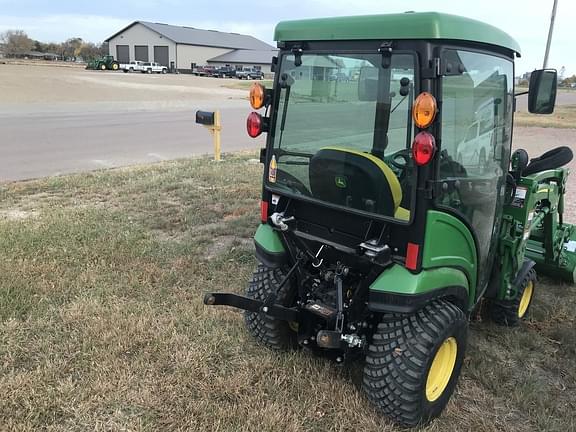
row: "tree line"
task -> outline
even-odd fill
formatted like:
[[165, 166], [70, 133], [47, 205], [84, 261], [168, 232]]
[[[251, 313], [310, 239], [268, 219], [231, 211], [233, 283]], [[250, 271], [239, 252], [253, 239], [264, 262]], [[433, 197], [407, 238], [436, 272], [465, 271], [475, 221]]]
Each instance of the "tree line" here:
[[9, 30], [0, 34], [0, 49], [6, 57], [21, 57], [33, 51], [49, 54], [54, 54], [63, 60], [74, 60], [81, 58], [86, 61], [98, 58], [108, 53], [108, 48], [106, 43], [98, 44], [87, 42], [78, 37], [68, 39], [60, 43], [45, 43], [32, 39], [22, 30]]

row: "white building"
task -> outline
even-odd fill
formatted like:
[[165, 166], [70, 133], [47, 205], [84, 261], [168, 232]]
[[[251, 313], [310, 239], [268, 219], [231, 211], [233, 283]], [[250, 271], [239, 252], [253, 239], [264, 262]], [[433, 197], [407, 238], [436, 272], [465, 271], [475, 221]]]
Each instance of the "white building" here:
[[229, 65], [237, 68], [256, 67], [269, 74], [272, 57], [276, 54], [277, 50], [270, 45], [251, 36], [210, 30], [203, 30], [190, 27], [184, 27], [141, 21], [135, 21], [106, 40], [109, 46], [109, 53], [115, 57], [121, 64], [136, 60], [156, 62], [166, 66], [172, 70], [176, 69], [181, 72], [190, 72], [196, 66], [213, 64], [217, 66]]

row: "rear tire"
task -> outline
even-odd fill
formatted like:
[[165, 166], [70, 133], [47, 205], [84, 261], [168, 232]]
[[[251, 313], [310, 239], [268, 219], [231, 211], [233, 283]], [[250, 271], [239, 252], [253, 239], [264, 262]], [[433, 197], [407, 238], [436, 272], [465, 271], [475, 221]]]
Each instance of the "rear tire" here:
[[[296, 333], [291, 329], [290, 324], [286, 321], [278, 320], [263, 313], [250, 312], [245, 311], [245, 323], [250, 334], [260, 343], [274, 350], [287, 350], [296, 347], [297, 343], [296, 338]], [[260, 263], [255, 271], [246, 291], [246, 296], [258, 300], [265, 300], [269, 294], [276, 291], [279, 284], [283, 279], [287, 273], [285, 269], [279, 268], [271, 268]], [[280, 290], [277, 296], [276, 303], [285, 306], [292, 306], [295, 296], [295, 290], [290, 280]]]
[[496, 323], [503, 326], [512, 327], [517, 326], [521, 320], [525, 319], [528, 313], [533, 300], [536, 286], [537, 276], [535, 270], [531, 269], [520, 285], [517, 297], [513, 300], [494, 300], [490, 305], [489, 311], [491, 319]]
[[425, 424], [441, 414], [455, 388], [464, 359], [467, 339], [467, 318], [458, 307], [444, 300], [437, 300], [411, 315], [388, 314], [384, 316], [374, 335], [366, 356], [363, 377], [363, 388], [368, 397], [382, 413], [401, 425], [411, 427]]

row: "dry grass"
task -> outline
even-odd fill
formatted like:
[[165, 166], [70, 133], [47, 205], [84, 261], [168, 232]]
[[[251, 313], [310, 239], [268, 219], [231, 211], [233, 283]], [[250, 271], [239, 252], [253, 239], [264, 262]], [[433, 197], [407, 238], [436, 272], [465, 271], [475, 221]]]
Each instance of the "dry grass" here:
[[555, 107], [553, 114], [547, 115], [536, 115], [523, 112], [517, 112], [515, 115], [515, 120], [514, 122], [515, 126], [532, 126], [552, 128], [576, 128], [576, 105], [559, 105]]
[[[344, 369], [300, 351], [279, 356], [255, 344], [245, 332], [241, 313], [230, 309], [203, 307], [201, 299], [204, 292], [212, 290], [242, 291], [255, 263], [250, 238], [257, 224], [261, 167], [249, 154], [229, 156], [220, 165], [201, 159], [4, 185], [0, 190], [0, 430], [59, 430], [336, 431], [390, 431], [397, 430], [373, 410], [359, 389], [360, 362]], [[432, 431], [576, 431], [576, 339], [574, 335], [576, 291], [573, 287], [544, 281], [540, 286], [531, 320], [519, 329], [506, 330], [487, 323], [473, 323], [465, 368], [458, 388], [444, 415], [425, 430]]]
[[235, 79], [237, 80], [230, 80], [221, 86], [232, 89], [249, 90], [254, 82], [262, 83], [261, 84], [268, 88], [272, 88], [273, 83], [272, 80], [241, 80]]

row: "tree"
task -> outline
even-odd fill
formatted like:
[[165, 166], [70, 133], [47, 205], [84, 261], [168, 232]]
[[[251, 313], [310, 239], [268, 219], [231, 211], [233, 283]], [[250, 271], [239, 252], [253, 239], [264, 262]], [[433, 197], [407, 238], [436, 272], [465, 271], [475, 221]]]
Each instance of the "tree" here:
[[34, 47], [34, 41], [28, 37], [28, 36], [24, 31], [20, 30], [8, 30], [0, 35], [0, 39], [4, 45], [4, 51], [6, 55], [10, 56], [21, 55], [27, 52], [32, 50]]
[[62, 45], [62, 58], [72, 58], [74, 59], [80, 55], [80, 51], [84, 43], [82, 38], [77, 37], [75, 38], [71, 38], [65, 41]]
[[88, 61], [97, 58], [101, 58], [102, 54], [101, 46], [95, 44], [90, 42], [86, 42], [88, 43], [83, 43], [79, 51], [79, 56], [81, 56], [84, 61]]

